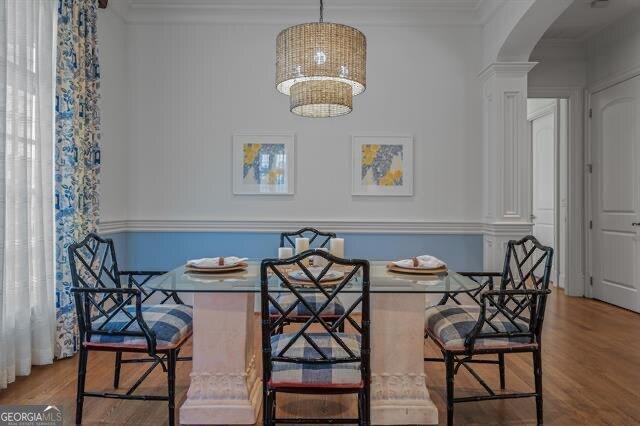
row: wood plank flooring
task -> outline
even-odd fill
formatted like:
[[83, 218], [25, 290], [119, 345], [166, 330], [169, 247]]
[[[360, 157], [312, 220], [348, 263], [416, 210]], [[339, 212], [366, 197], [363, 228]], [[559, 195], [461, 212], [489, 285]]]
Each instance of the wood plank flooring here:
[[[549, 301], [543, 336], [543, 351], [545, 423], [557, 425], [627, 425], [640, 424], [640, 315], [596, 301], [566, 297], [561, 291], [554, 291]], [[73, 424], [77, 359], [59, 360], [50, 366], [34, 367], [31, 376], [21, 378], [0, 393], [0, 404], [55, 404], [64, 408], [66, 424]], [[156, 425], [167, 424], [166, 403], [86, 398], [84, 424], [111, 424]], [[512, 425], [535, 424], [535, 409], [533, 399], [524, 399], [460, 404], [456, 405], [455, 424], [492, 425]], [[280, 401], [280, 409], [291, 414], [321, 413], [339, 416], [352, 414], [355, 407], [353, 400], [346, 396], [320, 398], [291, 396]], [[87, 389], [111, 390], [114, 354], [92, 353], [89, 361]], [[532, 384], [531, 355], [507, 355], [507, 391], [531, 389]], [[444, 372], [441, 364], [427, 363], [426, 368], [429, 391], [440, 412], [440, 418], [444, 419]], [[456, 395], [460, 396], [482, 391], [469, 374], [462, 370], [456, 378]], [[186, 396], [191, 363], [179, 363], [177, 377], [177, 399], [181, 403]], [[165, 375], [157, 370], [141, 388], [142, 392], [166, 393]], [[121, 387], [133, 383], [142, 369], [142, 365], [130, 364], [123, 367]], [[479, 365], [477, 369], [496, 389], [498, 381], [497, 367]], [[427, 344], [425, 353], [437, 355], [433, 344]]]

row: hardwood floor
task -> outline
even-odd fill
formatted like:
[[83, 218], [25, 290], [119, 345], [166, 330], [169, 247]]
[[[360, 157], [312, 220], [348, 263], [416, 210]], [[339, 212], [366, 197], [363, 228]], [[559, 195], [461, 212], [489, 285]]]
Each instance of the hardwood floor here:
[[[547, 424], [631, 425], [640, 423], [640, 315], [596, 301], [566, 297], [561, 291], [554, 291], [549, 301], [543, 336], [543, 356], [545, 419]], [[66, 424], [73, 424], [77, 359], [59, 360], [51, 366], [35, 367], [30, 376], [21, 378], [0, 393], [0, 404], [55, 404], [64, 408]], [[167, 409], [165, 403], [86, 398], [84, 424], [120, 424], [153, 425], [166, 424]], [[455, 424], [535, 424], [535, 409], [533, 399], [456, 404]], [[314, 401], [309, 397], [292, 396], [279, 402], [280, 409], [292, 414], [319, 413], [337, 415], [350, 415], [355, 406], [350, 397], [326, 397]], [[89, 360], [87, 389], [111, 390], [114, 354], [92, 353]], [[507, 390], [529, 390], [533, 381], [530, 355], [507, 355]], [[441, 422], [444, 417], [444, 372], [441, 364], [427, 363], [426, 368], [429, 391], [440, 412]], [[456, 379], [456, 395], [460, 396], [483, 391], [469, 375], [462, 369]], [[177, 377], [177, 397], [180, 404], [185, 397], [189, 381], [190, 363], [179, 363]], [[141, 388], [141, 392], [166, 392], [166, 379], [163, 373], [155, 371]], [[123, 368], [121, 387], [134, 383], [141, 365], [129, 364]], [[498, 387], [497, 367], [480, 365], [476, 368], [492, 386]], [[428, 343], [425, 352], [436, 356], [434, 347]]]

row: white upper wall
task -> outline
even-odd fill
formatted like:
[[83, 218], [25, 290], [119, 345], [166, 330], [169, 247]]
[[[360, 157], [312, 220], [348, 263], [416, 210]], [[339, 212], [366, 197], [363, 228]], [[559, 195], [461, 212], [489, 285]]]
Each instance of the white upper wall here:
[[640, 7], [632, 13], [604, 29], [590, 38], [587, 42], [587, 55], [588, 59], [587, 72], [588, 86], [595, 90], [616, 82], [622, 78], [626, 78], [640, 73]]
[[[258, 220], [316, 219], [333, 220], [442, 220], [479, 221], [481, 217], [481, 163], [479, 83], [477, 77], [480, 46], [478, 26], [360, 26], [368, 40], [367, 90], [354, 99], [354, 111], [345, 117], [328, 119], [299, 118], [289, 112], [288, 98], [274, 88], [275, 37], [284, 25], [232, 24], [213, 23], [195, 24], [146, 23], [129, 25], [130, 135], [129, 220], [247, 219]], [[231, 193], [231, 138], [234, 133], [252, 131], [291, 131], [296, 133], [296, 194], [292, 196], [238, 196]], [[351, 133], [412, 134], [415, 139], [415, 177], [413, 197], [351, 197]]]
[[528, 87], [586, 87], [587, 81], [587, 62], [585, 49], [583, 43], [571, 42], [549, 41], [542, 40], [534, 49], [529, 60], [539, 62], [530, 72], [528, 76]]
[[[190, 7], [177, 6], [177, 1], [111, 0], [108, 11], [100, 11], [103, 113], [102, 223], [127, 220], [292, 219], [422, 221], [482, 221], [481, 84], [477, 76], [487, 61], [493, 62], [514, 27], [532, 5], [546, 0], [394, 0], [348, 0], [326, 4], [325, 19], [358, 26], [368, 37], [368, 86], [366, 92], [354, 99], [354, 112], [345, 117], [320, 120], [299, 118], [288, 112], [288, 99], [274, 89], [274, 54], [276, 34], [288, 25], [316, 19], [316, 1], [280, 0], [270, 3], [248, 0], [189, 0]], [[296, 195], [283, 197], [231, 195], [231, 138], [234, 132], [261, 131], [291, 131], [297, 133]], [[350, 135], [363, 133], [413, 134], [415, 141], [415, 197], [383, 198], [351, 196]]]
[[100, 194], [100, 208], [101, 220], [116, 221], [125, 220], [127, 216], [127, 198], [128, 174], [127, 160], [128, 154], [128, 106], [126, 56], [126, 25], [121, 16], [114, 12], [114, 8], [110, 6], [107, 10], [99, 9], [98, 16], [98, 34], [101, 74], [100, 99], [101, 119], [101, 149]]

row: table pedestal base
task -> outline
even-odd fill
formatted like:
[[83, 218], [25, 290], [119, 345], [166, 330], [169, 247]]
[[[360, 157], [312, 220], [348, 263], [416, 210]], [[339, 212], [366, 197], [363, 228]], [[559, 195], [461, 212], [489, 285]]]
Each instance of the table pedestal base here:
[[371, 365], [372, 369], [371, 386], [371, 421], [375, 425], [422, 424], [438, 424], [438, 411], [430, 398], [426, 385], [426, 376], [424, 372], [424, 340], [425, 298], [414, 294], [371, 294], [371, 307]]
[[194, 303], [194, 332], [193, 367], [190, 386], [185, 403], [180, 407], [180, 424], [253, 424], [257, 422], [262, 399], [261, 382], [258, 377], [253, 343], [254, 321], [254, 295], [243, 293], [196, 293]]

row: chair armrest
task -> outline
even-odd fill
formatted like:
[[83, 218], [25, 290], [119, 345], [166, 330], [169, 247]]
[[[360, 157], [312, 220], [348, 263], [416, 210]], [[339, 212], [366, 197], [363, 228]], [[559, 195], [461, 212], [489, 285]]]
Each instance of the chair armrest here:
[[[478, 288], [467, 292], [467, 294], [476, 304], [480, 305], [481, 302], [478, 296], [484, 291], [487, 286], [489, 290], [493, 290], [494, 282], [494, 278], [501, 278], [502, 274], [498, 272], [458, 272], [459, 275], [466, 277], [479, 284]], [[454, 294], [449, 293], [445, 293], [437, 305], [444, 305], [450, 300], [451, 300], [460, 306], [461, 303]]]
[[518, 314], [495, 300], [496, 297], [501, 298], [510, 297], [515, 301], [515, 296], [530, 296], [531, 300], [527, 304], [531, 306], [531, 311], [535, 311], [540, 297], [545, 296], [551, 293], [551, 289], [507, 289], [503, 290], [489, 290], [481, 294], [480, 299], [480, 310], [478, 319], [472, 330], [465, 339], [465, 347], [469, 353], [473, 350], [473, 346], [478, 338], [490, 338], [533, 337], [534, 330], [532, 328], [534, 318], [530, 318], [527, 330], [518, 332], [481, 332], [486, 324], [491, 326], [486, 314], [487, 313], [488, 304], [497, 309], [504, 317], [515, 325], [517, 320]]
[[[84, 299], [82, 305], [76, 307], [82, 323], [81, 328], [84, 328], [85, 333], [138, 336], [144, 337], [147, 342], [149, 355], [155, 358], [156, 348], [156, 335], [154, 331], [150, 329], [143, 317], [142, 312], [142, 294], [140, 290], [136, 288], [82, 288], [74, 287], [69, 290], [78, 295], [77, 302], [80, 302], [80, 297], [84, 295]], [[116, 308], [105, 316], [106, 323], [127, 306], [131, 298], [135, 299], [135, 319], [141, 331], [140, 333], [128, 331], [105, 332], [93, 329], [92, 321], [89, 315], [90, 305], [87, 296], [93, 294], [129, 295], [123, 299], [113, 299], [116, 303]]]
[[[167, 273], [167, 271], [120, 271], [120, 275], [128, 276], [127, 285], [130, 288], [138, 288], [144, 295], [143, 304], [157, 291], [155, 290], [150, 291], [144, 286], [154, 277], [159, 276]], [[168, 292], [162, 291], [165, 296], [169, 296], [176, 304], [184, 304], [184, 303], [176, 292]], [[160, 303], [163, 303], [169, 298], [167, 297]], [[137, 279], [134, 277], [143, 277]]]

